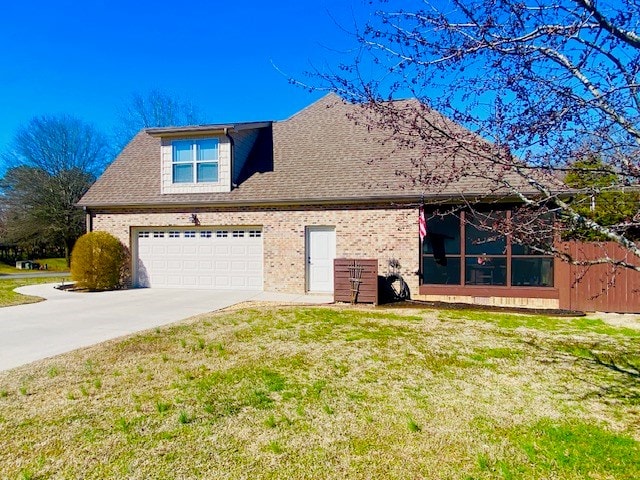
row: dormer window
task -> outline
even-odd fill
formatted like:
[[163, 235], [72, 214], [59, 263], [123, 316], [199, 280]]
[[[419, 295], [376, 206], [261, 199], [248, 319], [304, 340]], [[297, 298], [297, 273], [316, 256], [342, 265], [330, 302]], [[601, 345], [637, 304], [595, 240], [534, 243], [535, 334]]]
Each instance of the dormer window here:
[[161, 164], [160, 174], [161, 190], [162, 195], [169, 194], [230, 193], [235, 180], [240, 175], [254, 147], [259, 135], [271, 135], [270, 122], [255, 122], [253, 123], [157, 128], [146, 129], [146, 132], [152, 136], [160, 139], [159, 159]]
[[215, 138], [202, 139], [178, 140], [172, 142], [172, 183], [176, 184], [195, 183], [213, 183], [218, 182], [219, 178], [219, 141]]

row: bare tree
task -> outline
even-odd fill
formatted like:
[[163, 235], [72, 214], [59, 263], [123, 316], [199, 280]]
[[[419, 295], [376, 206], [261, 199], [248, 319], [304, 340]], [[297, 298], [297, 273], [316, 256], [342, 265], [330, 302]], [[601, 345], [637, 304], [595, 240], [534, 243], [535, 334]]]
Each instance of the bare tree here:
[[0, 182], [5, 218], [5, 239], [22, 245], [51, 244], [63, 246], [67, 257], [75, 241], [85, 231], [85, 217], [83, 212], [74, 206], [109, 161], [107, 139], [92, 126], [78, 119], [68, 116], [43, 116], [34, 118], [18, 130], [9, 150], [1, 156], [9, 168]]
[[6, 237], [6, 227], [7, 221], [6, 219], [7, 215], [6, 206], [2, 200], [0, 200], [0, 246], [2, 243], [2, 239]]
[[[628, 234], [640, 226], [640, 210], [624, 219], [625, 225], [606, 225], [573, 206], [568, 190], [559, 182], [569, 169], [580, 169], [579, 160], [595, 156], [602, 160], [611, 181], [605, 188], [611, 192], [637, 190], [640, 184], [640, 2], [636, 0], [466, 0], [432, 1], [403, 2], [410, 8], [393, 10], [392, 2], [379, 1], [380, 9], [354, 33], [360, 47], [358, 57], [341, 66], [336, 75], [319, 75], [325, 84], [345, 98], [363, 105], [357, 121], [386, 129], [398, 148], [423, 148], [425, 153], [439, 149], [442, 166], [427, 160], [406, 174], [409, 180], [423, 183], [427, 192], [435, 192], [465, 177], [495, 185], [491, 194], [514, 197], [522, 204], [519, 213], [522, 225], [500, 223], [499, 227], [524, 242], [536, 238], [554, 238], [532, 218], [545, 219], [551, 211], [561, 214], [563, 228], [583, 228], [620, 245], [640, 259], [640, 248]], [[411, 108], [390, 99], [411, 96], [420, 100]], [[470, 129], [466, 132], [451, 127], [434, 110]], [[560, 255], [550, 241], [538, 242], [539, 249]], [[605, 258], [594, 262], [614, 262], [640, 271], [640, 266]], [[576, 193], [593, 194], [594, 185], [588, 185]], [[467, 208], [473, 208], [474, 199], [468, 199]]]
[[145, 94], [139, 93], [132, 94], [128, 103], [120, 112], [118, 116], [118, 124], [114, 130], [115, 146], [119, 151], [143, 128], [175, 126], [193, 125], [200, 122], [200, 116], [195, 106], [191, 102], [181, 100], [165, 92], [158, 90], [152, 90]]

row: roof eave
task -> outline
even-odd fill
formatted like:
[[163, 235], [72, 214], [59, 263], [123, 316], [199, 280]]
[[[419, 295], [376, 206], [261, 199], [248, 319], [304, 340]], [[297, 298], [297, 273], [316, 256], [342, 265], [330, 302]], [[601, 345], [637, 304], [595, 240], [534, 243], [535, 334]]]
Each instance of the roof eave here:
[[267, 200], [230, 200], [195, 202], [141, 202], [119, 203], [79, 202], [76, 206], [91, 209], [124, 209], [128, 208], [145, 209], [182, 208], [251, 207], [290, 206], [295, 207], [309, 205], [350, 205], [373, 204], [413, 204], [418, 205], [423, 202], [428, 203], [460, 203], [463, 198], [465, 203], [518, 203], [519, 199], [515, 196], [495, 195], [490, 195], [478, 193], [465, 193], [464, 195], [456, 194], [443, 194], [419, 195], [415, 194], [356, 197], [324, 198], [281, 199]]
[[244, 130], [264, 128], [271, 126], [272, 121], [262, 121], [260, 122], [247, 122], [237, 123], [215, 124], [175, 127], [157, 127], [144, 129], [146, 133], [154, 137], [163, 137], [182, 136], [188, 134], [217, 134], [229, 131], [239, 132]]

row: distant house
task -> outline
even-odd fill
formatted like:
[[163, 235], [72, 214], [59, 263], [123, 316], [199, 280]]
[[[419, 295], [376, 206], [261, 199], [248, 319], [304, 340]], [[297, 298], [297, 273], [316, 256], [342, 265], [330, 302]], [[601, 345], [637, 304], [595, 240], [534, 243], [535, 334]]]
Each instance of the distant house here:
[[[388, 133], [357, 121], [358, 107], [330, 93], [285, 121], [237, 123], [170, 128], [152, 128], [141, 131], [78, 203], [87, 210], [89, 229], [110, 231], [132, 250], [134, 284], [154, 288], [248, 289], [300, 293], [333, 292], [333, 259], [338, 258], [378, 258], [380, 273], [385, 274], [392, 259], [414, 298], [556, 308], [560, 298], [554, 277], [554, 259], [511, 244], [507, 236], [490, 239], [470, 218], [434, 217], [427, 222], [427, 238], [421, 243], [418, 232], [419, 206], [437, 201], [454, 202], [460, 198], [495, 199], [495, 187], [470, 176], [451, 183], [436, 192], [411, 179], [421, 167], [416, 159], [426, 155], [422, 149], [402, 148], [387, 138]], [[503, 198], [499, 208], [493, 202], [491, 215], [499, 222], [510, 216], [509, 198]], [[426, 156], [426, 164], [432, 164], [434, 172], [443, 167], [441, 155], [436, 150]]]

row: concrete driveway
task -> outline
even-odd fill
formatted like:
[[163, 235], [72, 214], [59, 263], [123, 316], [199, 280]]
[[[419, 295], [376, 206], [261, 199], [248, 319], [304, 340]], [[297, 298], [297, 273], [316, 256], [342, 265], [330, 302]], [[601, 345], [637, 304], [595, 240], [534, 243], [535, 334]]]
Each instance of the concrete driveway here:
[[0, 371], [125, 335], [178, 321], [196, 315], [221, 309], [247, 300], [317, 303], [328, 303], [333, 299], [324, 297], [276, 294], [265, 292], [190, 290], [182, 289], [136, 289], [112, 292], [78, 293], [56, 290], [53, 284], [23, 286], [16, 291], [25, 294], [43, 297], [48, 300], [39, 303], [0, 308]]

